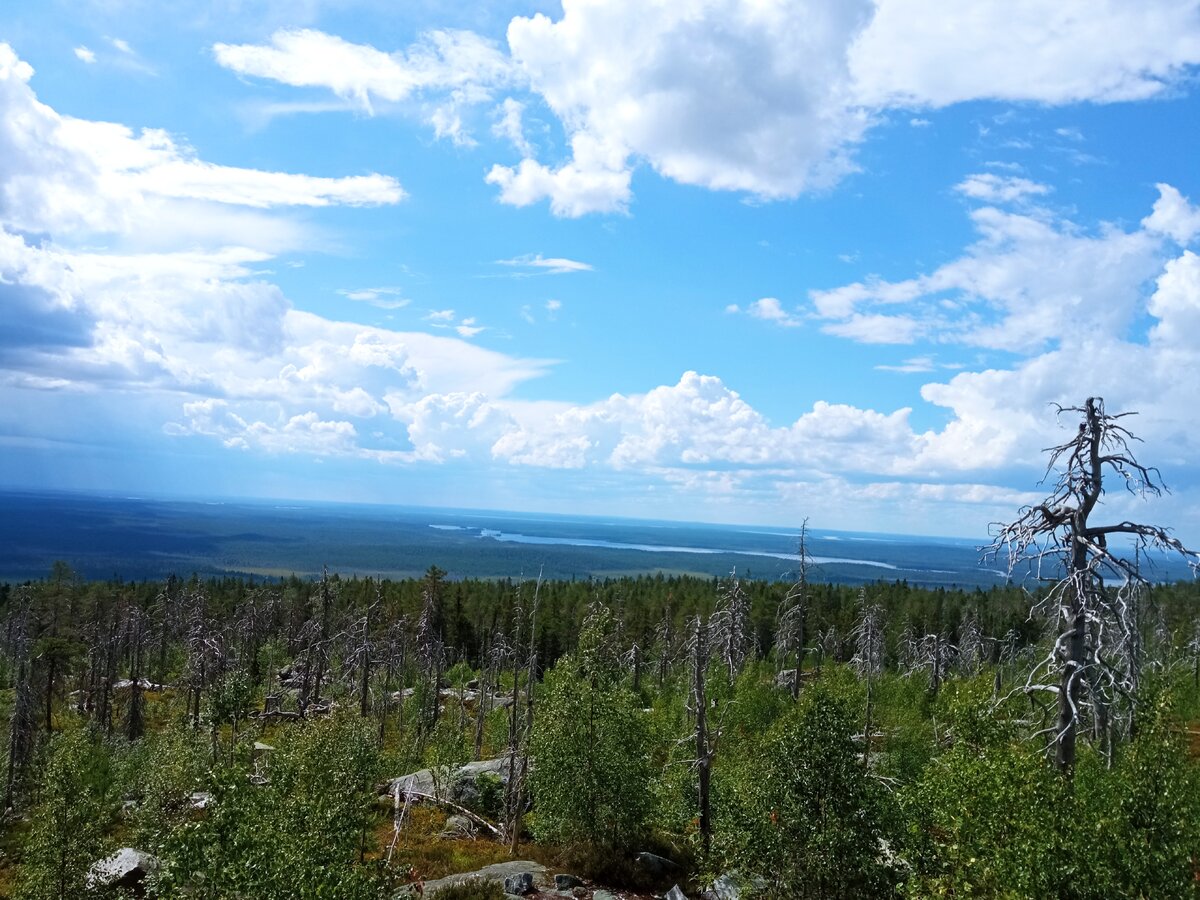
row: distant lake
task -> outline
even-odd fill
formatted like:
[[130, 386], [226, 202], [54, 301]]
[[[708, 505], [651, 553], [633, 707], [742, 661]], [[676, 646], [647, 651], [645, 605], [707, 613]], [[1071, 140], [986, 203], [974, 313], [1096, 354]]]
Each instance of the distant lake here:
[[[762, 551], [629, 543], [595, 539], [548, 537], [543, 537], [481, 529], [480, 537], [506, 542], [556, 546], [574, 546], [644, 551], [657, 553], [726, 554], [764, 557], [787, 560], [796, 563], [797, 552], [783, 553]], [[873, 566], [896, 571], [897, 565], [872, 560], [808, 555], [810, 562], [817, 564], [827, 564], [834, 563]], [[465, 530], [462, 526], [433, 525], [434, 529], [446, 529]]]

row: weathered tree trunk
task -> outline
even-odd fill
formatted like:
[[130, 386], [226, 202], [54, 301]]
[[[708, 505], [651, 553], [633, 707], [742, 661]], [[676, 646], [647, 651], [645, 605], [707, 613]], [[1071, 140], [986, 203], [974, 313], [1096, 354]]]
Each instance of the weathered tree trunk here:
[[702, 620], [697, 616], [694, 635], [693, 680], [692, 690], [696, 721], [695, 730], [695, 744], [698, 790], [699, 826], [703, 859], [709, 859], [711, 847], [711, 766], [712, 761], [707, 724], [707, 702], [705, 680], [708, 653], [707, 642], [707, 630]]
[[369, 692], [369, 684], [371, 668], [370, 638], [371, 616], [371, 608], [367, 609], [364, 625], [363, 643], [361, 649], [360, 717], [364, 718], [368, 717], [370, 711]]
[[1060, 675], [1056, 751], [1056, 763], [1060, 772], [1069, 777], [1073, 774], [1076, 762], [1076, 721], [1080, 698], [1080, 687], [1084, 676], [1086, 619], [1081, 610], [1073, 614], [1071, 631], [1066, 640], [1067, 656]]

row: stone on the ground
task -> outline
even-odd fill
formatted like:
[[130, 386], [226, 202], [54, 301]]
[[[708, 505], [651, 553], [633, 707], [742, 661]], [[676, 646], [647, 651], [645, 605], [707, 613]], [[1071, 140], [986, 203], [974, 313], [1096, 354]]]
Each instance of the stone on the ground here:
[[127, 846], [92, 864], [87, 876], [87, 883], [90, 888], [117, 888], [140, 894], [145, 878], [158, 868], [159, 862], [155, 856]]
[[[481, 775], [487, 774], [496, 776], [505, 784], [508, 779], [508, 756], [470, 762], [451, 773], [442, 786], [443, 798], [448, 790], [453, 794], [456, 785], [476, 780]], [[391, 794], [398, 782], [402, 791], [410, 789], [418, 793], [433, 795], [434, 791], [434, 774], [427, 768], [388, 781], [385, 793]], [[470, 804], [456, 798], [456, 802], [469, 806]]]
[[679, 886], [676, 884], [665, 894], [663, 900], [688, 900], [688, 899]]
[[558, 874], [554, 876], [555, 886], [557, 890], [569, 890], [583, 885], [582, 879], [570, 874]]
[[534, 879], [531, 872], [525, 871], [506, 876], [504, 882], [504, 888], [505, 892], [517, 895], [525, 895], [534, 891]]
[[669, 859], [650, 852], [637, 853], [636, 860], [637, 865], [651, 877], [660, 878], [678, 870], [679, 866]]
[[189, 794], [189, 805], [192, 809], [199, 810], [206, 810], [213, 802], [214, 798], [210, 792], [202, 791], [197, 791]]
[[441, 838], [473, 838], [475, 834], [475, 825], [468, 817], [456, 814], [448, 817], [441, 833]]
[[767, 884], [761, 877], [747, 878], [736, 871], [730, 871], [719, 876], [708, 890], [701, 895], [704, 900], [740, 900], [750, 887], [756, 892], [766, 890]]
[[[425, 882], [423, 886], [423, 897], [433, 897], [437, 891], [448, 886], [477, 878], [481, 878], [493, 881], [503, 886], [508, 876], [524, 873], [530, 873], [536, 886], [549, 890], [553, 883], [549, 878], [545, 866], [527, 859], [489, 865], [475, 871], [457, 874]], [[418, 896], [415, 885], [402, 887], [394, 896], [398, 898]]]

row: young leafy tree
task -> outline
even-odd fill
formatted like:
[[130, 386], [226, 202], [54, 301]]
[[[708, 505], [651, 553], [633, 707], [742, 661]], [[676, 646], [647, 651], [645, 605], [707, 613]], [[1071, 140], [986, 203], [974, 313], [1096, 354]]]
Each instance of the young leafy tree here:
[[755, 895], [796, 900], [803, 898], [861, 897], [885, 896], [892, 878], [880, 855], [888, 802], [882, 786], [862, 767], [854, 739], [857, 728], [856, 706], [850, 686], [823, 679], [814, 683], [772, 728], [763, 747], [761, 765], [749, 774], [753, 782], [747, 787], [749, 822], [737, 863], [742, 870], [765, 879], [768, 889]]
[[1137, 736], [1128, 744], [1111, 770], [1097, 759], [1084, 757], [1090, 765], [1081, 764], [1075, 782], [1076, 819], [1094, 822], [1094, 829], [1079, 829], [1069, 836], [1073, 857], [1084, 861], [1088, 878], [1071, 881], [1076, 896], [1098, 898], [1132, 896], [1163, 898], [1196, 897], [1196, 855], [1200, 848], [1200, 770], [1188, 756], [1170, 694], [1153, 683], [1142, 696], [1142, 712]]
[[214, 797], [204, 815], [175, 828], [162, 848], [164, 865], [157, 878], [160, 895], [217, 900], [232, 897], [253, 897], [259, 900], [287, 900], [298, 897], [323, 897], [365, 900], [381, 896], [377, 870], [361, 863], [379, 770], [374, 724], [346, 710], [305, 721], [291, 730], [272, 758], [270, 782], [261, 786], [249, 782], [245, 756], [231, 764], [217, 763], [205, 784]]
[[622, 680], [618, 655], [611, 639], [613, 628], [612, 613], [597, 602], [591, 609], [575, 653], [562, 658], [546, 678], [539, 705], [538, 729], [533, 733], [532, 754], [537, 763], [529, 776], [537, 814], [535, 830], [540, 838], [563, 843], [584, 842], [613, 850], [629, 849], [643, 834], [651, 812], [648, 756], [649, 728], [635, 697]]
[[[955, 742], [951, 749], [935, 758], [916, 781], [903, 787], [899, 795], [906, 825], [901, 852], [910, 865], [903, 892], [913, 898], [973, 896], [986, 897], [1060, 897], [1059, 888], [1068, 858], [1062, 851], [1062, 822], [1070, 817], [1070, 798], [1063, 781], [1048, 768], [1039, 750], [1020, 740], [1009, 706], [996, 709], [985, 679], [972, 682], [959, 681], [942, 696], [939, 706]], [[1083, 868], [1078, 858], [1069, 861]]]
[[31, 817], [33, 824], [25, 845], [17, 900], [61, 900], [85, 895], [89, 866], [100, 858], [103, 845], [103, 830], [108, 818], [109, 785], [106, 775], [109, 767], [104, 746], [93, 741], [85, 730], [75, 727], [53, 736], [48, 747], [49, 755], [40, 780], [39, 802]]

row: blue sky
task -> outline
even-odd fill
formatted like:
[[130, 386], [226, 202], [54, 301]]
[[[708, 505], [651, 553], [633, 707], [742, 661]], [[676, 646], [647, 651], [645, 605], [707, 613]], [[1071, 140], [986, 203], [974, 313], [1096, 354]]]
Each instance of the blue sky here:
[[0, 484], [146, 494], [308, 498], [730, 522], [975, 536], [1037, 497], [1047, 447], [1066, 435], [1051, 406], [1102, 394], [1111, 410], [1135, 409], [1143, 459], [1159, 466], [1172, 494], [1149, 505], [1114, 490], [1105, 514], [1161, 522], [1200, 543], [1200, 343], [1200, 168], [1197, 164], [1200, 3], [1059, 0], [958, 4], [930, 0], [491, 3], [226, 0], [209, 4], [135, 0], [50, 0], [0, 9]]

